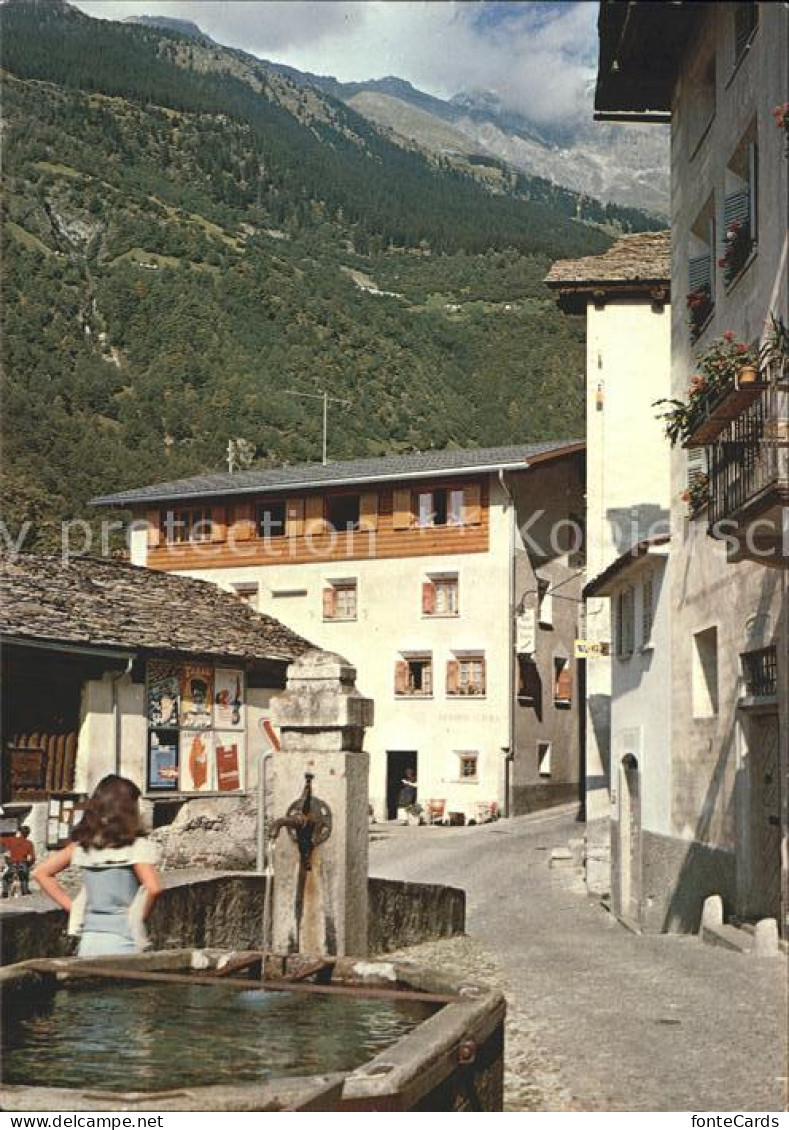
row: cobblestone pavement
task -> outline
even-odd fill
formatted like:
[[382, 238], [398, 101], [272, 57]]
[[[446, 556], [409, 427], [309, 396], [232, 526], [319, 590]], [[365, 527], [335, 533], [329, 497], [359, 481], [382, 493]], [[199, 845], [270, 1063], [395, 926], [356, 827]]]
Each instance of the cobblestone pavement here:
[[787, 970], [785, 958], [758, 959], [703, 945], [693, 936], [632, 935], [584, 893], [576, 871], [547, 867], [551, 849], [580, 834], [570, 812], [563, 810], [470, 829], [380, 827], [371, 843], [371, 875], [460, 886], [467, 891], [467, 927], [469, 936], [412, 948], [401, 955], [451, 971], [465, 973], [502, 989], [508, 997], [506, 1104], [508, 1110], [600, 1110], [781, 1111], [786, 1107], [787, 1043]]

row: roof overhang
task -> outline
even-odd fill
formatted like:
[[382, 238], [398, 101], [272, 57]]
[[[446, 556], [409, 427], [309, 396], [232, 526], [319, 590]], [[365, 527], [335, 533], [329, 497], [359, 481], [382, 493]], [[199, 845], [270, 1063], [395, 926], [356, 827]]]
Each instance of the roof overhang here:
[[152, 648], [143, 646], [130, 648], [99, 643], [95, 644], [57, 640], [41, 636], [13, 635], [3, 632], [0, 636], [0, 646], [24, 648], [70, 655], [77, 655], [91, 659], [99, 659], [120, 663], [136, 660], [149, 660], [155, 658], [183, 659], [187, 657], [193, 661], [223, 663], [229, 666], [258, 668], [271, 665], [286, 667], [292, 662], [291, 658], [276, 655], [254, 656], [214, 651], [185, 650], [181, 648]]
[[599, 55], [594, 114], [598, 120], [621, 121], [666, 122], [670, 119], [674, 86], [682, 59], [709, 9], [715, 6], [696, 0], [601, 0], [598, 19]]
[[665, 279], [642, 280], [580, 280], [574, 281], [546, 280], [546, 285], [557, 293], [557, 302], [560, 308], [568, 313], [583, 313], [590, 304], [603, 305], [612, 301], [634, 301], [663, 305], [670, 301], [670, 283]]
[[648, 558], [667, 558], [670, 548], [670, 535], [666, 534], [637, 542], [596, 577], [586, 584], [582, 592], [583, 599], [611, 596], [623, 581], [630, 579], [644, 568], [649, 563]]
[[88, 504], [93, 507], [110, 506], [118, 508], [137, 508], [169, 502], [195, 501], [232, 496], [238, 497], [252, 495], [258, 496], [342, 487], [362, 487], [369, 484], [433, 479], [467, 478], [471, 475], [497, 474], [501, 471], [513, 472], [528, 471], [531, 467], [553, 459], [563, 458], [584, 450], [586, 442], [578, 441], [514, 461], [498, 461], [489, 464], [425, 470], [411, 470], [378, 474], [352, 475], [291, 481], [272, 484], [264, 483], [234, 487], [231, 480], [215, 488], [209, 488], [198, 491], [151, 491], [137, 495], [105, 495], [92, 499]]
[[103, 645], [63, 641], [40, 636], [27, 636], [23, 634], [11, 635], [3, 631], [0, 635], [0, 646], [20, 647], [86, 656], [90, 658], [103, 658], [120, 662], [136, 659], [138, 654], [136, 650], [120, 647], [114, 647]]

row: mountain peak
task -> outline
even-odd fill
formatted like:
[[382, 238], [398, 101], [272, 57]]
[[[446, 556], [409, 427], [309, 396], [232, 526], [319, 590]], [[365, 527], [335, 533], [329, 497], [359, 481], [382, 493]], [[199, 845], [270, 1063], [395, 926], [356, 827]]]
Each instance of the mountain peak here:
[[501, 99], [494, 91], [483, 89], [461, 90], [450, 99], [451, 103], [461, 108], [479, 111], [496, 112], [501, 108]]

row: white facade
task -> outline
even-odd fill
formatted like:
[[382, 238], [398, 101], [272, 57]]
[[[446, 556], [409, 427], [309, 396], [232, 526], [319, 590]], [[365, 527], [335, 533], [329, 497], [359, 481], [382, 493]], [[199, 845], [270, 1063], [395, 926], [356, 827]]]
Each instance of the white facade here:
[[[678, 883], [698, 900], [711, 890], [722, 895], [727, 910], [746, 915], [769, 911], [758, 895], [765, 875], [777, 869], [781, 825], [786, 852], [787, 804], [786, 788], [787, 724], [786, 712], [787, 572], [750, 562], [729, 563], [724, 543], [707, 537], [704, 512], [688, 524], [679, 495], [687, 480], [687, 452], [677, 448], [673, 454], [674, 524], [683, 534], [677, 545], [673, 584], [675, 655], [673, 683], [674, 741], [681, 762], [675, 766], [673, 832], [677, 839]], [[784, 4], [758, 4], [757, 24], [749, 46], [737, 61], [735, 53], [736, 4], [713, 5], [678, 76], [672, 102], [672, 191], [673, 283], [680, 294], [688, 289], [689, 258], [699, 249], [694, 242], [699, 217], [708, 207], [715, 222], [717, 246], [712, 248], [713, 263], [721, 253], [724, 201], [731, 188], [732, 166], [744, 141], [753, 136], [758, 156], [753, 192], [757, 215], [757, 242], [749, 263], [731, 286], [720, 268], [713, 270], [713, 314], [698, 340], [692, 342], [679, 303], [673, 325], [673, 395], [684, 398], [698, 355], [727, 330], [746, 343], [761, 340], [769, 312], [787, 321], [787, 183], [786, 138], [769, 114], [773, 106], [786, 99], [789, 80], [789, 11]], [[738, 706], [743, 695], [742, 654], [775, 646], [784, 685], [772, 710], [759, 718]], [[775, 770], [783, 781], [782, 811], [758, 811], [765, 727], [769, 724], [774, 736]], [[717, 703], [704, 710], [693, 691], [701, 633], [714, 634]], [[701, 127], [698, 74], [711, 76], [712, 104]], [[698, 864], [692, 876], [681, 862], [693, 842]], [[689, 920], [684, 904], [677, 918]], [[778, 769], [779, 742], [784, 764]]]
[[[477, 804], [497, 803], [500, 812], [506, 809], [506, 761], [510, 740], [510, 517], [507, 498], [494, 476], [490, 477], [490, 541], [486, 552], [393, 558], [358, 557], [352, 560], [236, 566], [217, 569], [191, 569], [185, 574], [213, 582], [232, 592], [240, 585], [255, 592], [251, 597], [257, 610], [270, 614], [318, 646], [344, 656], [358, 667], [357, 685], [361, 693], [375, 701], [375, 721], [364, 742], [371, 756], [370, 799], [377, 820], [393, 815], [387, 801], [388, 753], [416, 753], [419, 804], [432, 800], [445, 800], [447, 812], [462, 812], [467, 819], [478, 819]], [[446, 693], [446, 663], [464, 655], [485, 656], [485, 694], [465, 697]], [[395, 694], [395, 664], [404, 656], [431, 656], [433, 669], [433, 693], [415, 698]], [[422, 587], [430, 578], [458, 577], [458, 615], [425, 615], [422, 610]], [[355, 620], [325, 619], [322, 594], [329, 585], [352, 581], [356, 584], [357, 614]], [[477, 755], [477, 775], [461, 778], [461, 754]], [[145, 543], [137, 544], [137, 562], [144, 565]]]
[[[696, 930], [705, 895], [720, 894], [727, 914], [776, 917], [786, 931], [789, 809], [787, 706], [789, 699], [788, 572], [776, 532], [786, 491], [785, 416], [765, 394], [761, 404], [767, 423], [757, 423], [756, 404], [738, 405], [723, 430], [706, 438], [692, 457], [699, 472], [707, 465], [707, 496], [692, 514], [682, 496], [688, 485], [691, 455], [679, 445], [671, 453], [672, 561], [668, 580], [671, 597], [671, 822], [666, 834], [650, 837], [648, 882], [661, 889], [664, 901], [654, 923], [664, 929]], [[771, 315], [787, 323], [789, 179], [785, 133], [770, 113], [789, 93], [789, 7], [779, 3], [730, 3], [657, 6], [637, 3], [627, 6], [606, 4], [601, 9], [601, 63], [596, 103], [600, 116], [626, 121], [634, 115], [671, 123], [672, 396], [684, 403], [699, 360], [724, 333], [754, 348], [761, 344]], [[769, 561], [742, 548], [751, 533], [774, 539]], [[728, 558], [718, 521], [737, 531], [739, 564]], [[734, 219], [748, 246], [733, 268]], [[697, 311], [693, 334], [689, 325], [690, 309]], [[636, 424], [638, 431], [650, 424], [645, 415]]]
[[601, 590], [609, 599], [612, 619], [611, 806], [611, 893], [614, 912], [641, 926], [645, 907], [660, 902], [663, 892], [653, 888], [648, 856], [650, 836], [670, 836], [672, 823], [671, 706], [671, 561], [668, 544], [656, 544], [638, 555], [623, 559], [613, 578]]
[[[670, 393], [670, 307], [652, 303], [646, 294], [642, 298], [591, 300], [587, 304], [587, 576], [594, 578], [643, 537], [667, 533], [670, 504], [670, 457], [654, 402]], [[609, 821], [614, 800], [609, 791], [617, 772], [612, 769], [611, 701], [612, 691], [611, 660], [601, 657], [586, 662], [586, 745], [587, 881], [591, 892], [604, 893], [610, 886]], [[586, 638], [592, 643], [612, 643], [612, 625], [609, 600], [594, 596], [586, 602]]]

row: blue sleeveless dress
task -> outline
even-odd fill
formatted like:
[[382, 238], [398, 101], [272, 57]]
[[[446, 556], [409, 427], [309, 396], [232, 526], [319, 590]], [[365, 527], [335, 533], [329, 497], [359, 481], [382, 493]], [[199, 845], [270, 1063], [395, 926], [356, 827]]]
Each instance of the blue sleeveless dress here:
[[142, 919], [147, 894], [133, 871], [136, 864], [157, 864], [158, 854], [155, 845], [142, 836], [133, 843], [122, 848], [86, 849], [77, 845], [71, 864], [82, 872], [83, 888], [74, 901], [69, 920], [69, 934], [79, 936], [78, 957], [92, 957], [140, 952], [149, 946]]

